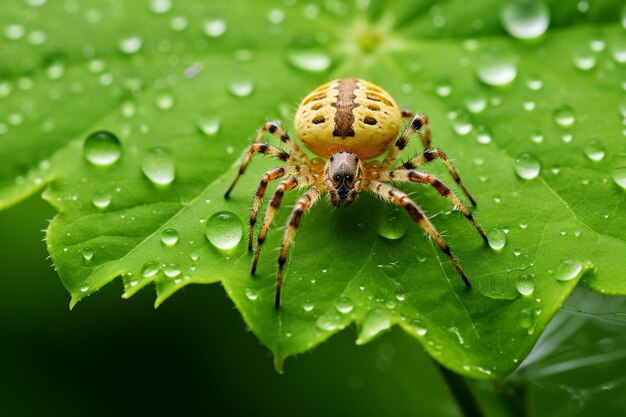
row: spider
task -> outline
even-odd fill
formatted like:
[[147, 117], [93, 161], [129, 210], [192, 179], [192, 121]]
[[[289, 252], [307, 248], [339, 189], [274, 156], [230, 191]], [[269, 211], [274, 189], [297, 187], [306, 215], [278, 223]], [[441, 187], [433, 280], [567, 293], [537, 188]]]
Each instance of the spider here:
[[[260, 153], [280, 159], [284, 164], [265, 172], [259, 183], [251, 207], [248, 250], [252, 251], [255, 225], [268, 182], [286, 177], [276, 188], [269, 202], [258, 237], [250, 274], [255, 274], [262, 246], [285, 193], [299, 186], [311, 187], [297, 201], [288, 220], [279, 255], [275, 308], [280, 307], [285, 262], [303, 213], [311, 208], [325, 191], [330, 202], [337, 207], [346, 207], [355, 201], [361, 191], [365, 190], [389, 202], [405, 208], [412, 219], [424, 229], [449, 258], [467, 287], [471, 287], [471, 283], [446, 243], [420, 207], [402, 191], [388, 184], [392, 182], [415, 182], [430, 185], [453, 204], [473, 225], [486, 243], [487, 237], [468, 209], [446, 184], [434, 176], [414, 168], [436, 159], [441, 160], [472, 205], [477, 205], [444, 152], [431, 147], [430, 125], [427, 116], [400, 108], [385, 90], [363, 79], [345, 78], [329, 82], [315, 89], [303, 99], [296, 112], [295, 119], [296, 131], [304, 145], [321, 158], [310, 159], [280, 126], [277, 122], [267, 121], [259, 130], [254, 143], [248, 148], [237, 175], [225, 194], [227, 199], [255, 154]], [[420, 136], [424, 151], [396, 168], [390, 168], [415, 134]], [[290, 149], [289, 153], [260, 140], [267, 131], [275, 136]], [[410, 120], [382, 161], [366, 161], [382, 154], [400, 131], [403, 120]]]

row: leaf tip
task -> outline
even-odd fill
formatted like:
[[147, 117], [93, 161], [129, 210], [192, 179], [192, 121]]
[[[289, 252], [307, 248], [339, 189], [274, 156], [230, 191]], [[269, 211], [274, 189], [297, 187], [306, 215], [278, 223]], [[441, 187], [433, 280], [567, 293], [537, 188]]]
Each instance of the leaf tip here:
[[76, 296], [72, 296], [70, 300], [69, 307], [70, 312], [72, 309], [73, 311], [74, 306], [79, 302], [81, 298]]
[[280, 374], [284, 374], [284, 363], [285, 357], [281, 354], [275, 354], [274, 357], [274, 367], [276, 371]]

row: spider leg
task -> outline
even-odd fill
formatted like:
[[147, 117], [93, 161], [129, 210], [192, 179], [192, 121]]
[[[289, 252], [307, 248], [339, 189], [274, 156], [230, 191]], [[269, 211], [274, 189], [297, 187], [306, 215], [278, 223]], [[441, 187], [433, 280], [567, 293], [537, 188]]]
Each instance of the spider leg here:
[[461, 268], [446, 242], [442, 238], [420, 207], [403, 192], [387, 184], [377, 181], [368, 181], [364, 183], [363, 188], [397, 205], [405, 208], [413, 220], [421, 226], [436, 242], [444, 253], [448, 256], [467, 287], [471, 289], [471, 284], [465, 273]]
[[418, 166], [431, 161], [435, 159], [440, 158], [451, 174], [455, 182], [458, 184], [473, 206], [476, 206], [476, 202], [464, 185], [455, 169], [444, 152], [438, 149], [434, 149], [427, 149], [415, 157], [406, 162], [400, 167], [396, 168], [396, 170], [400, 170], [404, 169], [411, 170]]
[[258, 141], [250, 145], [241, 165], [237, 175], [232, 183], [226, 192], [224, 197], [228, 198], [231, 192], [241, 176], [245, 171], [249, 162], [250, 162], [256, 152], [272, 156], [286, 162], [291, 158], [290, 154], [278, 148], [267, 143], [263, 143]]
[[260, 128], [257, 134], [256, 138], [256, 142], [259, 142], [265, 133], [268, 132], [278, 138], [286, 145], [292, 150], [292, 155], [297, 159], [303, 162], [308, 162], [308, 158], [304, 152], [300, 148], [290, 137], [285, 130], [281, 128], [278, 122], [274, 121], [268, 121]]
[[[386, 169], [393, 164], [402, 151], [407, 145], [410, 139], [416, 134], [418, 134], [425, 149], [429, 149], [431, 146], [431, 140], [430, 125], [427, 116], [423, 114], [416, 114], [411, 120], [405, 128], [403, 132], [394, 145], [389, 151], [382, 163], [383, 168]], [[403, 113], [403, 117], [408, 117], [408, 113]], [[423, 126], [423, 133], [419, 131]]]
[[424, 172], [413, 170], [397, 169], [382, 174], [379, 179], [382, 181], [411, 181], [425, 184], [429, 184], [433, 187], [444, 197], [451, 201], [473, 225], [484, 241], [488, 244], [488, 240], [482, 229], [476, 221], [472, 214], [446, 184], [433, 175]]
[[414, 116], [414, 112], [409, 109], [403, 108], [401, 110], [401, 114], [403, 119], [412, 119]]
[[286, 261], [287, 255], [300, 223], [303, 213], [309, 209], [319, 200], [320, 192], [316, 186], [313, 186], [303, 195], [299, 198], [290, 215], [287, 228], [285, 231], [278, 261], [279, 266], [278, 271], [275, 304], [277, 310], [280, 306], [280, 300], [283, 277], [283, 268]]
[[270, 181], [278, 179], [286, 175], [300, 174], [304, 167], [297, 165], [292, 166], [280, 166], [272, 169], [264, 173], [264, 174], [260, 181], [255, 194], [251, 208], [251, 213], [249, 223], [250, 228], [249, 232], [248, 249], [250, 251], [252, 250], [253, 234], [259, 211], [263, 197], [264, 197], [267, 186]]
[[280, 206], [283, 197], [285, 192], [294, 188], [300, 185], [308, 185], [314, 183], [315, 179], [312, 175], [308, 176], [290, 177], [282, 181], [275, 190], [273, 195], [270, 200], [268, 205], [266, 211], [262, 226], [257, 239], [257, 245], [251, 268], [251, 275], [255, 274], [262, 246], [264, 242], [276, 212]]

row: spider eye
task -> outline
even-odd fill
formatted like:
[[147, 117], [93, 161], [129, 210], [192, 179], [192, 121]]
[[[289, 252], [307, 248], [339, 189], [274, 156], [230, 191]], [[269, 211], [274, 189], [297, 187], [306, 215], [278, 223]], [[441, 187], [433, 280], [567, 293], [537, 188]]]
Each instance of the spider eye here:
[[340, 181], [341, 179], [341, 175], [337, 174], [334, 176], [335, 181]]
[[352, 181], [353, 177], [353, 176], [349, 174], [344, 177], [349, 181]]

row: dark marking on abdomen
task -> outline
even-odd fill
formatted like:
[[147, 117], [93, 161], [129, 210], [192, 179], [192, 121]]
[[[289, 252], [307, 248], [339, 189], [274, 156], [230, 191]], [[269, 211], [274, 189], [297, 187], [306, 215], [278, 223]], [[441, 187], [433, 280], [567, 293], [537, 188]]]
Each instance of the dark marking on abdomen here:
[[333, 136], [338, 137], [354, 137], [355, 133], [353, 129], [354, 117], [353, 110], [359, 105], [355, 103], [356, 96], [355, 91], [357, 88], [356, 79], [349, 78], [340, 80], [337, 87], [338, 91], [337, 102], [333, 105], [337, 110], [334, 118], [335, 128], [333, 132]]

